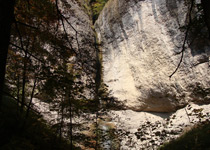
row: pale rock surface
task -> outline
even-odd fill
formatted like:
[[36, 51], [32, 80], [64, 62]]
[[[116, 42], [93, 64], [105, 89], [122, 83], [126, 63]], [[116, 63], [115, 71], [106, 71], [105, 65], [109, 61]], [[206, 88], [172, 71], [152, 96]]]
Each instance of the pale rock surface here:
[[153, 150], [159, 148], [164, 143], [169, 141], [178, 137], [182, 134], [191, 129], [195, 124], [204, 122], [208, 120], [210, 122], [210, 104], [206, 105], [197, 105], [192, 103], [181, 109], [175, 112], [171, 113], [162, 113], [136, 112], [131, 110], [109, 111], [108, 116], [113, 119], [108, 123], [116, 125], [116, 131], [115, 133], [118, 137], [120, 141], [120, 150], [138, 150], [142, 149]]
[[177, 73], [170, 79], [169, 77], [176, 68], [182, 55], [177, 53], [181, 51], [185, 33], [181, 28], [186, 25], [187, 15], [189, 7], [189, 1], [185, 0], [142, 0], [138, 1], [134, 0], [110, 0], [106, 5], [95, 24], [95, 26], [101, 46], [103, 57], [103, 79], [112, 95], [127, 108], [138, 111], [171, 112], [181, 107], [185, 106], [188, 102], [193, 101], [199, 103], [209, 103], [210, 95], [210, 83], [209, 68], [210, 44], [206, 40], [201, 38], [195, 40], [196, 46], [187, 47], [185, 51], [183, 61]]
[[[191, 103], [187, 105], [187, 106], [172, 113], [138, 112], [130, 110], [110, 110], [103, 113], [99, 112], [100, 115], [98, 123], [99, 124], [99, 128], [103, 131], [106, 138], [101, 143], [104, 149], [111, 150], [113, 145], [116, 145], [117, 141], [121, 141], [118, 148], [121, 150], [138, 150], [142, 149], [153, 150], [159, 148], [164, 143], [169, 141], [178, 137], [182, 134], [189, 130], [196, 124], [201, 123], [206, 121], [210, 121], [210, 104], [206, 105], [199, 105]], [[96, 116], [93, 114], [84, 113], [83, 115], [73, 117], [73, 123], [80, 125], [80, 128], [74, 128], [73, 131], [74, 135], [84, 135], [91, 138], [94, 134], [94, 123]], [[51, 124], [56, 124], [61, 116], [59, 115], [57, 111], [52, 111], [51, 107], [48, 103], [41, 102], [37, 99], [33, 99], [34, 105], [32, 107], [41, 113], [46, 121]], [[107, 136], [107, 133], [113, 132], [112, 129], [114, 129], [114, 133], [111, 133], [117, 136], [115, 140], [114, 142], [112, 137]], [[84, 145], [83, 141], [81, 141], [76, 144], [80, 146]], [[65, 124], [69, 123], [69, 119], [64, 119]], [[67, 132], [62, 135], [68, 138]], [[65, 131], [68, 127], [66, 125]]]
[[57, 122], [58, 117], [59, 115], [57, 111], [50, 109], [53, 107], [49, 105], [51, 104], [43, 102], [36, 98], [33, 98], [32, 103], [33, 103], [32, 108], [37, 111], [41, 113], [40, 114], [44, 117], [42, 118], [48, 122], [48, 123], [52, 125], [52, 124], [56, 124]]

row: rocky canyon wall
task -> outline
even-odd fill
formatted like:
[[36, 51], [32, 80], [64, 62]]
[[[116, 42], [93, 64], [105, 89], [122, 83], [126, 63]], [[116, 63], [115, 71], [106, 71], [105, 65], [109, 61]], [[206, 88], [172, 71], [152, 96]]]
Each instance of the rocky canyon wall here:
[[[95, 77], [97, 73], [96, 65], [97, 57], [97, 50], [95, 46], [95, 33], [93, 25], [92, 20], [89, 3], [89, 0], [68, 0], [62, 5], [60, 5], [60, 9], [61, 9], [64, 16], [65, 16], [64, 23], [65, 29], [68, 35], [70, 46], [74, 52], [74, 56], [70, 58], [71, 61], [74, 65], [75, 73], [79, 74], [81, 79], [80, 80], [84, 89], [83, 93], [86, 98], [93, 98], [95, 95]], [[61, 30], [64, 30], [62, 25]]]
[[[114, 149], [111, 145], [118, 143], [121, 150], [157, 149], [162, 144], [177, 137], [194, 124], [208, 120], [210, 112], [210, 103], [209, 105], [210, 93], [209, 59], [210, 53], [210, 44], [206, 38], [197, 34], [197, 39], [191, 33], [187, 42], [182, 63], [177, 72], [173, 75], [171, 79], [169, 77], [176, 68], [179, 63], [181, 56], [180, 52], [182, 48], [185, 36], [187, 20], [190, 5], [188, 0], [110, 0], [104, 8], [95, 24], [103, 59], [102, 63], [103, 73], [103, 82], [108, 85], [108, 89], [116, 100], [123, 104], [124, 108], [119, 109], [112, 107], [114, 110], [99, 111], [98, 120], [99, 128], [104, 126], [103, 133], [110, 132], [117, 137], [116, 141], [109, 139], [105, 135], [105, 144], [104, 149]], [[66, 24], [73, 48], [78, 52], [79, 57], [71, 58], [75, 63], [81, 59], [83, 64], [82, 80], [87, 84], [93, 81], [95, 76], [91, 73], [95, 71], [94, 65], [96, 61], [95, 36], [94, 29], [92, 25], [92, 21], [87, 11], [84, 7], [87, 1], [67, 0], [70, 6], [65, 15], [72, 26]], [[95, 137], [92, 129], [96, 119], [95, 115], [90, 113], [85, 114], [73, 117], [73, 123], [81, 125], [79, 129], [73, 128], [74, 136], [79, 135], [90, 139]], [[41, 103], [35, 99], [34, 102], [38, 109], [49, 122], [56, 123], [60, 115], [56, 112], [49, 111], [51, 107]], [[81, 149], [90, 149], [85, 146], [85, 138], [75, 141]], [[92, 89], [87, 89], [85, 94], [89, 95], [88, 90], [96, 90], [93, 86]], [[111, 126], [115, 130], [109, 131], [108, 126]], [[191, 104], [193, 102], [206, 105]], [[67, 118], [66, 124], [67, 126], [69, 121]], [[207, 33], [204, 28], [203, 32]]]
[[170, 112], [174, 111], [186, 105], [190, 102], [202, 104], [210, 102], [210, 84], [209, 67], [210, 45], [209, 41], [204, 37], [197, 35], [196, 36], [190, 35], [186, 42], [183, 60], [177, 72], [170, 79], [169, 77], [176, 68], [180, 61], [182, 49], [186, 31], [186, 27], [189, 17], [190, 1], [186, 0], [110, 0], [104, 8], [95, 24], [95, 26], [101, 46], [103, 57], [102, 67], [103, 67], [103, 82], [108, 85], [108, 88], [112, 95], [127, 108], [137, 111]]

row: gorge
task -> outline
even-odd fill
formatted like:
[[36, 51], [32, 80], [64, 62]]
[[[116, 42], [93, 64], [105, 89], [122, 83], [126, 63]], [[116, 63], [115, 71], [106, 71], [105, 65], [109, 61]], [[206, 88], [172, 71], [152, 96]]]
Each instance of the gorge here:
[[[178, 137], [197, 123], [209, 120], [210, 106], [210, 82], [209, 73], [210, 43], [206, 35], [208, 29], [202, 29], [202, 31], [198, 28], [194, 27], [196, 31], [186, 32], [189, 20], [189, 15], [195, 17], [196, 7], [194, 6], [194, 11], [190, 12], [191, 3], [187, 0], [183, 1], [177, 0], [143, 0], [139, 1], [117, 0], [109, 0], [101, 12], [94, 24], [101, 57], [102, 72], [101, 73], [102, 81], [107, 87], [109, 93], [114, 99], [115, 103], [111, 103], [111, 108], [106, 109], [105, 114], [101, 113], [102, 120], [110, 120], [106, 122], [115, 129], [115, 133], [118, 138], [117, 142], [118, 148], [113, 148], [111, 143], [105, 149], [119, 149], [126, 150], [149, 149], [156, 149], [164, 143]], [[183, 51], [183, 59], [180, 66], [175, 74], [170, 77], [178, 65], [182, 56]], [[107, 126], [102, 125], [106, 132]], [[186, 42], [186, 34], [189, 34]], [[197, 32], [204, 32], [199, 34]], [[110, 139], [106, 139], [110, 142]]]
[[64, 136], [70, 149], [95, 150], [139, 150], [143, 149], [150, 150], [158, 149], [166, 143], [175, 139], [200, 125], [210, 123], [210, 47], [208, 19], [200, 0], [60, 0], [47, 0], [44, 4], [40, 1], [26, 2], [19, 0], [15, 9], [15, 17], [16, 21], [12, 27], [11, 34], [11, 39], [8, 58], [5, 89], [8, 95], [17, 101], [17, 111], [24, 120], [17, 129], [18, 133], [22, 131], [27, 121], [29, 111], [33, 110], [41, 115], [59, 139], [58, 144]]

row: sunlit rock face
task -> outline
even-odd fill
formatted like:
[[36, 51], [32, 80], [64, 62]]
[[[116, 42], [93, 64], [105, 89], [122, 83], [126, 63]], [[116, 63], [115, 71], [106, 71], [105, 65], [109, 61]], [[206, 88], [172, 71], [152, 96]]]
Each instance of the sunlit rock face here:
[[207, 121], [210, 121], [209, 115], [210, 113], [210, 104], [204, 105], [188, 104], [185, 108], [180, 109], [173, 113], [168, 113], [146, 112], [138, 112], [130, 110], [125, 110], [115, 111], [113, 110], [108, 112], [108, 114], [112, 119], [110, 123], [115, 124], [116, 128], [116, 133], [120, 142], [120, 150], [157, 150], [160, 146], [169, 141], [175, 139], [187, 131], [193, 128], [192, 126], [199, 123], [201, 124]]
[[[209, 103], [210, 95], [210, 82], [209, 69], [210, 43], [204, 38], [198, 38], [189, 46], [186, 44], [183, 60], [180, 67], [176, 73], [170, 79], [169, 77], [176, 68], [179, 63], [181, 56], [180, 52], [182, 48], [186, 30], [182, 28], [187, 24], [188, 17], [187, 14], [190, 6], [188, 0], [110, 0], [106, 5], [95, 24], [103, 55], [103, 79], [114, 97], [123, 104], [127, 108], [139, 111], [170, 112], [185, 105], [190, 101], [201, 103]], [[186, 41], [189, 45], [190, 40]]]

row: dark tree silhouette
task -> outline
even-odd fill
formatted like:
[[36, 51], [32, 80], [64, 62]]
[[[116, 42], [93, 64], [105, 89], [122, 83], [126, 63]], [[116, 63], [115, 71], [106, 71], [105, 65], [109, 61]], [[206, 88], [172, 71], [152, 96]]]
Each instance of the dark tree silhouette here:
[[1, 107], [2, 95], [4, 85], [5, 71], [7, 56], [9, 43], [10, 39], [10, 35], [11, 25], [13, 20], [14, 8], [14, 0], [8, 0], [10, 1], [4, 0], [0, 0], [0, 34], [1, 38], [0, 43], [0, 105]]
[[204, 16], [205, 22], [209, 32], [209, 40], [210, 38], [210, 11], [209, 6], [210, 8], [210, 1], [208, 0], [201, 0], [202, 5], [204, 13]]

